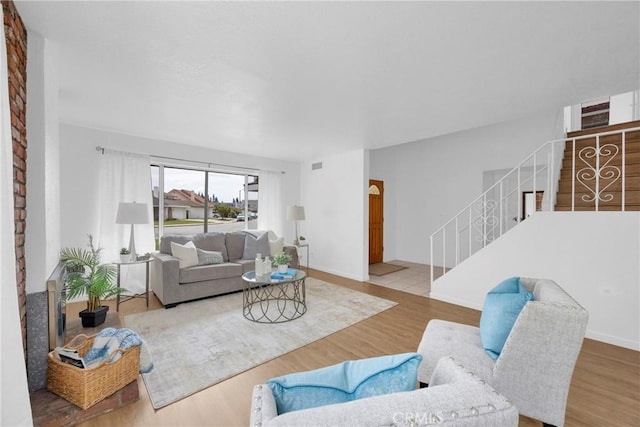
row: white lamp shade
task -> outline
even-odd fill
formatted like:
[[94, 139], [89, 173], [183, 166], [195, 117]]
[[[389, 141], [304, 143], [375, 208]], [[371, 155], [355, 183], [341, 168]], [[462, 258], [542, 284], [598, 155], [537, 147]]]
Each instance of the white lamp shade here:
[[119, 204], [116, 221], [117, 224], [145, 224], [149, 223], [148, 207], [146, 203], [136, 203], [120, 202]]
[[303, 206], [291, 205], [293, 206], [288, 206], [287, 211], [287, 220], [295, 220], [293, 221], [305, 220], [305, 213], [304, 208]]

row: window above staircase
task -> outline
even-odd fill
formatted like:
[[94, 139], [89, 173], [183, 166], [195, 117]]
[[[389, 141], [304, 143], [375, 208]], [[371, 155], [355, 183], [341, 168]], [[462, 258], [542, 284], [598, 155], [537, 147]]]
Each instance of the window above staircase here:
[[608, 126], [635, 121], [640, 119], [640, 90], [636, 90], [615, 95], [608, 96], [581, 102], [580, 104], [571, 105], [564, 108], [564, 129], [566, 133], [583, 130], [589, 130], [593, 133], [598, 132], [605, 132], [601, 128]]
[[597, 128], [609, 125], [610, 115], [610, 98], [608, 98], [581, 104], [581, 130]]

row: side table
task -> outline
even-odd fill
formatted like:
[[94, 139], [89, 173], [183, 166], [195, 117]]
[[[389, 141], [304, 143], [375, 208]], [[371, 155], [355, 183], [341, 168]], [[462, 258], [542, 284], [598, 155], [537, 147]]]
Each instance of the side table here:
[[119, 261], [113, 262], [117, 267], [117, 286], [120, 287], [121, 281], [121, 266], [126, 265], [145, 264], [145, 294], [137, 294], [121, 296], [120, 292], [117, 295], [116, 311], [119, 311], [119, 305], [124, 302], [128, 301], [135, 298], [140, 298], [144, 297], [146, 300], [146, 306], [149, 307], [149, 269], [150, 263], [154, 258], [148, 258], [150, 259], [123, 262]]
[[307, 276], [309, 273], [309, 244], [307, 243], [298, 243], [297, 245], [295, 244], [293, 245], [297, 248], [306, 248], [306, 270]]

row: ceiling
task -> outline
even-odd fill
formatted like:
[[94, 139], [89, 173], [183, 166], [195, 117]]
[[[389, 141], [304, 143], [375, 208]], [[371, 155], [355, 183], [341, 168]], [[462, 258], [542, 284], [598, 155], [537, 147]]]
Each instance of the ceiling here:
[[60, 122], [229, 151], [290, 160], [312, 159], [328, 152], [363, 148], [374, 149], [510, 120], [594, 98], [638, 89], [640, 76], [640, 2], [207, 2], [15, 1], [26, 27], [52, 41], [59, 90]]

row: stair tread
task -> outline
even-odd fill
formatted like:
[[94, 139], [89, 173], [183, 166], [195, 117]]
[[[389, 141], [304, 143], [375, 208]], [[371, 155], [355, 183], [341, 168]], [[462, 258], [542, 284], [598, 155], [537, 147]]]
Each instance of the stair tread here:
[[[619, 205], [617, 206], [599, 206], [599, 211], [623, 211]], [[596, 209], [592, 206], [575, 206], [574, 211], [593, 211]], [[572, 211], [571, 205], [558, 205], [555, 207], [555, 211]], [[640, 205], [625, 205], [625, 211], [640, 211]]]
[[[640, 164], [640, 151], [636, 152], [625, 152], [625, 161], [626, 165]], [[611, 157], [600, 156], [600, 161], [601, 163], [609, 161], [608, 165], [609, 164], [621, 166], [622, 162], [622, 153], [618, 153], [615, 157], [611, 158]], [[590, 164], [595, 165], [595, 158], [584, 159], [576, 155], [576, 161], [577, 165], [583, 165]], [[563, 158], [563, 167], [570, 167], [573, 160], [572, 156]]]
[[[625, 143], [625, 152], [635, 152], [640, 151], [640, 136], [632, 139], [627, 139]], [[588, 147], [595, 147], [595, 140], [581, 140], [583, 141], [576, 140], [576, 152], [583, 148]], [[565, 148], [565, 153], [570, 155], [573, 151], [573, 140], [567, 140]], [[612, 143], [612, 141], [605, 140], [601, 140], [601, 145]], [[621, 144], [620, 140], [613, 142], [615, 145], [621, 148]]]
[[[590, 191], [583, 186], [578, 187], [577, 185], [574, 193], [579, 194], [590, 193]], [[627, 196], [640, 196], [640, 190], [626, 190], [625, 192]], [[609, 189], [606, 190], [607, 193], [611, 193], [616, 195], [618, 194], [622, 194], [622, 190], [609, 191]], [[559, 192], [559, 194], [569, 194], [572, 192], [568, 191], [570, 192], [562, 191], [564, 192]]]
[[[636, 191], [640, 190], [640, 177], [636, 177], [633, 179], [627, 179], [625, 182], [625, 191]], [[572, 189], [572, 185], [571, 181], [567, 181], [562, 183], [558, 188], [558, 194], [571, 193]], [[618, 192], [622, 191], [622, 184], [621, 179], [608, 187], [609, 190]], [[576, 181], [575, 186], [575, 190], [579, 191], [585, 187], [582, 184]], [[606, 181], [604, 184], [605, 185], [609, 184]]]
[[583, 130], [578, 130], [570, 132], [566, 135], [569, 137], [599, 133], [613, 131], [620, 131], [626, 129], [640, 127], [640, 120], [630, 121], [631, 122], [622, 123], [595, 128]]
[[[625, 177], [636, 176], [640, 176], [640, 163], [625, 164]], [[569, 165], [562, 168], [561, 171], [560, 179], [570, 179], [573, 172], [573, 167]], [[581, 166], [576, 165], [576, 172], [584, 168], [588, 169], [587, 165]], [[609, 165], [616, 166], [620, 166], [622, 165], [611, 164]]]

